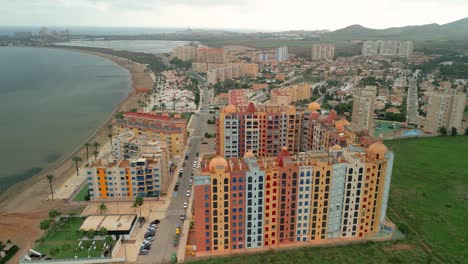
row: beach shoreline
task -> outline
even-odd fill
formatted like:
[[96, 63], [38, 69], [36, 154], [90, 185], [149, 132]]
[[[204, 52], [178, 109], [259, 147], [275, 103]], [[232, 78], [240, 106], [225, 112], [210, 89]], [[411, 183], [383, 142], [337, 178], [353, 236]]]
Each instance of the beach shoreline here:
[[[73, 174], [75, 170], [74, 162], [71, 161], [71, 157], [78, 156], [82, 157], [84, 163], [86, 159], [86, 149], [84, 145], [87, 142], [98, 142], [103, 146], [108, 140], [107, 134], [109, 133], [107, 126], [110, 123], [117, 112], [129, 110], [138, 107], [137, 101], [138, 99], [135, 93], [136, 88], [146, 87], [152, 89], [154, 82], [149, 72], [145, 71], [146, 67], [141, 64], [133, 62], [127, 59], [106, 54], [75, 49], [57, 48], [58, 49], [91, 54], [110, 60], [120, 67], [126, 69], [129, 73], [131, 78], [129, 94], [115, 106], [113, 110], [106, 120], [78, 148], [72, 151], [55, 163], [37, 174], [25, 180], [16, 183], [0, 194], [0, 234], [0, 241], [5, 241], [9, 239], [21, 247], [15, 258], [17, 258], [34, 244], [35, 240], [39, 239], [43, 232], [39, 230], [39, 222], [47, 218], [49, 210], [54, 209], [64, 212], [73, 212], [81, 209], [81, 206], [72, 206], [66, 205], [65, 200], [46, 200], [50, 193], [49, 185], [45, 176], [49, 174], [54, 174], [55, 176], [53, 183], [55, 189], [63, 185]], [[85, 177], [81, 175], [76, 177]]]

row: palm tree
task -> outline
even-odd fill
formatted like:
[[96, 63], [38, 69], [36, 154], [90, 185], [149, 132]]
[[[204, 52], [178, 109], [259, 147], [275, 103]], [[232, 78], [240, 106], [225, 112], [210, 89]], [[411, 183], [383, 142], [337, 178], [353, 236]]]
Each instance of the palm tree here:
[[92, 145], [89, 143], [85, 143], [86, 151], [87, 164], [88, 162], [89, 164], [89, 147]]
[[112, 128], [113, 128], [112, 124], [108, 124], [107, 127], [108, 128], [110, 133], [112, 133]]
[[96, 151], [97, 151], [99, 146], [100, 146], [100, 143], [98, 142], [94, 142], [93, 145]]
[[134, 202], [131, 207], [133, 209], [134, 209], [135, 212], [136, 210], [136, 209], [138, 206], [139, 205], [135, 202]]
[[144, 198], [141, 196], [137, 196], [135, 200], [135, 202], [138, 206], [140, 209], [140, 217], [142, 216], [141, 211], [141, 206], [142, 206], [144, 202]]
[[77, 176], [79, 176], [79, 171], [78, 162], [81, 162], [82, 161], [81, 157], [77, 156], [73, 157], [72, 160], [73, 162], [74, 160], [77, 173]]
[[102, 214], [108, 211], [108, 210], [107, 206], [103, 203], [102, 203], [98, 205], [97, 211], [101, 214]]
[[112, 140], [112, 135], [113, 137], [112, 133], [110, 133], [107, 135], [110, 141], [111, 147], [112, 150], [113, 141]]
[[95, 162], [97, 159], [97, 157], [99, 153], [96, 149], [93, 153], [95, 158]]
[[49, 181], [50, 189], [52, 200], [54, 199], [53, 192], [52, 181], [54, 177], [54, 175], [50, 174], [46, 176], [47, 180]]

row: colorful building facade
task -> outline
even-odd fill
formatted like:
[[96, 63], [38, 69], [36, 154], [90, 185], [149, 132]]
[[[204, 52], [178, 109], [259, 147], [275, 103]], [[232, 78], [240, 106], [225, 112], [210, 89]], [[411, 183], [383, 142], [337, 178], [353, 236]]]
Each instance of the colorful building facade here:
[[345, 148], [335, 145], [327, 151], [312, 151], [291, 155], [287, 147], [283, 147], [276, 157], [256, 157], [251, 151], [247, 151], [243, 158], [232, 157], [227, 160], [219, 156], [213, 157], [204, 157], [201, 163], [201, 174], [195, 177], [194, 209], [195, 229], [195, 243], [198, 251], [219, 252], [255, 248], [269, 248], [286, 244], [307, 243], [316, 244], [332, 239], [354, 240], [365, 239], [383, 230], [386, 223], [385, 216], [390, 185], [394, 154], [378, 141], [366, 148], [359, 146], [350, 146]]
[[226, 158], [235, 157], [242, 157], [246, 151], [251, 151], [255, 156], [262, 157], [277, 156], [282, 147], [287, 147], [288, 151], [295, 153], [311, 150], [325, 150], [334, 145], [346, 146], [346, 140], [344, 132], [344, 127], [350, 125], [348, 121], [339, 117], [333, 109], [328, 115], [319, 115], [320, 104], [312, 103], [306, 108], [297, 108], [293, 106], [273, 105], [264, 105], [256, 107], [252, 102], [246, 105], [229, 105], [219, 111], [216, 124], [217, 128], [216, 138], [217, 154]]

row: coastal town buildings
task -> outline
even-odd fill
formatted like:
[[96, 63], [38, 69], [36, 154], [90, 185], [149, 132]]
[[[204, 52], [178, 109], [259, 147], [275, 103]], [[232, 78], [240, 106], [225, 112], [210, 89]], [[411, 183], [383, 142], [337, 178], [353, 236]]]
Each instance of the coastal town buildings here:
[[184, 150], [187, 138], [187, 121], [178, 114], [174, 114], [172, 117], [167, 113], [160, 114], [150, 113], [128, 112], [123, 114], [123, 119], [115, 119], [113, 122], [113, 135], [116, 136], [127, 132], [131, 132], [135, 135], [142, 135], [156, 141], [162, 142], [167, 144], [170, 155], [175, 156], [180, 156]]
[[109, 160], [107, 159], [101, 159], [93, 162], [86, 169], [86, 178], [91, 200], [116, 199], [130, 199], [139, 196], [159, 196], [167, 192], [168, 187], [170, 183], [169, 162], [169, 153], [165, 144], [160, 142], [135, 138], [132, 137], [125, 140], [121, 137], [114, 147], [114, 151], [118, 148], [121, 154], [119, 158]]
[[393, 40], [386, 40], [384, 41], [366, 41], [363, 43], [362, 54], [364, 56], [373, 56], [377, 55], [386, 56], [399, 56], [408, 58], [412, 55], [413, 49], [413, 41], [401, 41], [401, 42]]
[[247, 90], [245, 89], [234, 89], [228, 91], [228, 104], [231, 104], [236, 106], [241, 105], [246, 105], [248, 102], [247, 94]]
[[427, 114], [423, 124], [423, 129], [431, 133], [435, 134], [439, 133], [439, 128], [444, 127], [448, 130], [452, 129], [453, 127], [462, 132], [462, 123], [467, 96], [466, 93], [454, 92], [434, 92], [436, 91], [428, 93], [429, 98], [427, 108]]
[[219, 156], [202, 158], [200, 175], [195, 176], [194, 185], [194, 232], [195, 244], [198, 251], [213, 252], [234, 252], [240, 249], [269, 248], [289, 244], [317, 244], [323, 242], [349, 239], [356, 240], [365, 239], [387, 228], [386, 213], [394, 156], [382, 143], [378, 142], [367, 147], [351, 146], [344, 148], [337, 145], [323, 151], [310, 151], [292, 155], [285, 146], [279, 149], [276, 156], [266, 157], [259, 157], [248, 151], [241, 157], [224, 158]]
[[372, 133], [374, 126], [373, 120], [374, 114], [374, 110], [376, 98], [376, 86], [366, 86], [365, 88], [359, 89], [353, 97], [352, 125], [355, 130], [366, 130]]
[[270, 94], [271, 100], [270, 98], [272, 104], [281, 105], [287, 106], [298, 101], [305, 100], [309, 100], [311, 96], [311, 91], [312, 87], [310, 83], [300, 83], [302, 84], [297, 84], [289, 86], [282, 88], [276, 88], [271, 90]]
[[172, 52], [172, 56], [177, 58], [183, 61], [195, 60], [197, 57], [197, 47], [194, 46], [190, 44], [186, 44], [188, 45], [179, 46], [175, 47]]
[[314, 60], [333, 60], [335, 52], [335, 45], [325, 44], [317, 44], [312, 46], [311, 55], [311, 59]]
[[288, 56], [289, 58], [288, 52], [288, 48], [287, 46], [283, 46], [276, 49], [276, 61], [279, 62], [283, 62], [288, 61]]
[[224, 48], [215, 48], [203, 47], [199, 47], [197, 50], [196, 58], [197, 62], [208, 63], [225, 63], [226, 59], [226, 52]]
[[[207, 79], [208, 83], [213, 84], [224, 81], [227, 79], [233, 79], [242, 77], [247, 75], [252, 76], [256, 75], [258, 72], [258, 65], [254, 63], [228, 63], [224, 64], [206, 64], [206, 69]], [[197, 70], [204, 70], [205, 68], [202, 69], [198, 64], [195, 66]], [[195, 68], [192, 69], [195, 71]]]
[[339, 117], [333, 109], [328, 115], [319, 115], [320, 106], [317, 102], [309, 104], [307, 108], [297, 108], [293, 106], [273, 105], [260, 105], [256, 106], [252, 103], [239, 106], [229, 105], [219, 111], [216, 121], [216, 151], [218, 155], [228, 158], [233, 157], [241, 157], [248, 151], [252, 152], [255, 156], [262, 157], [276, 156], [282, 147], [286, 147], [292, 153], [311, 150], [326, 150], [330, 146], [337, 144], [345, 146], [344, 128], [349, 122]]

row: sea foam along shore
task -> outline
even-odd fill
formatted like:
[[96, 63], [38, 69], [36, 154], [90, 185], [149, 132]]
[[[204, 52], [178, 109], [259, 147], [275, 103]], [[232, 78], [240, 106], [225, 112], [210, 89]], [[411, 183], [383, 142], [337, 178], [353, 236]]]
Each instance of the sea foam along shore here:
[[[39, 238], [42, 233], [39, 229], [39, 222], [47, 217], [49, 209], [55, 209], [68, 211], [77, 209], [70, 206], [65, 207], [65, 200], [45, 201], [49, 194], [49, 185], [45, 175], [50, 174], [55, 174], [54, 185], [56, 188], [62, 185], [68, 178], [72, 176], [75, 169], [74, 164], [70, 158], [74, 156], [86, 157], [86, 150], [84, 144], [53, 165], [40, 173], [28, 179], [18, 183], [12, 186], [0, 194], [0, 224], [2, 231], [0, 234], [0, 241], [13, 240], [21, 249], [21, 253], [33, 246], [35, 240]], [[90, 136], [86, 142], [98, 142], [102, 145], [108, 140], [107, 136], [108, 130], [107, 126], [112, 119], [116, 112], [127, 110], [137, 107], [137, 97], [134, 91], [136, 88], [145, 87], [152, 88], [154, 83], [149, 72], [145, 72], [145, 66], [131, 61], [127, 59], [105, 54], [80, 50], [75, 50], [70, 47], [70, 51], [90, 53], [110, 60], [129, 71], [131, 78], [131, 85], [132, 89], [127, 97], [115, 107], [113, 112], [103, 124]], [[22, 254], [17, 254], [16, 257]]]

